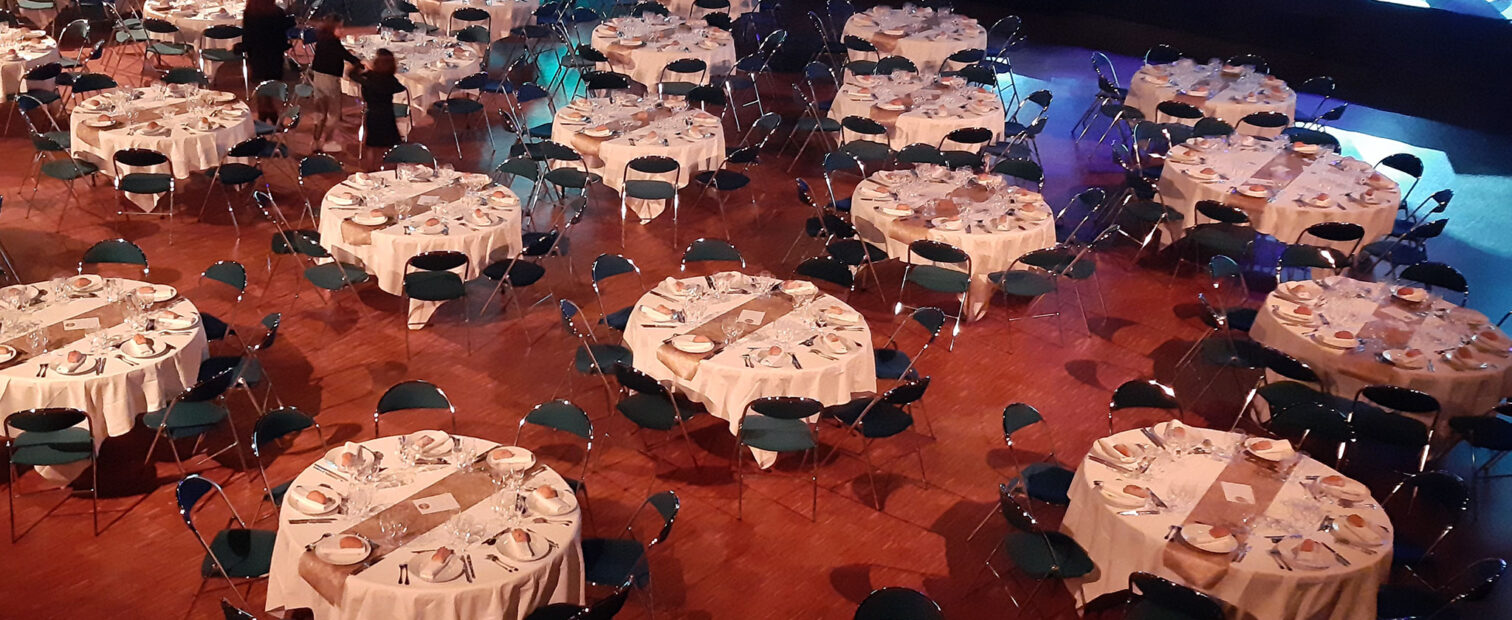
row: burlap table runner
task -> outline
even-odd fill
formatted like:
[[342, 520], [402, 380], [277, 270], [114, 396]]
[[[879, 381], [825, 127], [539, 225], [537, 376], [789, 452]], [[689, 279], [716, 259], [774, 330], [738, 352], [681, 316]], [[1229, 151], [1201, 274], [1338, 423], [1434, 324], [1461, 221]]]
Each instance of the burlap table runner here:
[[[933, 203], [934, 207], [935, 217], [959, 217], [960, 209], [953, 199], [960, 198], [973, 203], [979, 203], [988, 200], [992, 194], [992, 190], [979, 186], [970, 185], [956, 188], [944, 197], [930, 200], [926, 204]], [[931, 220], [921, 215], [916, 214], [897, 218], [888, 236], [906, 244], [930, 238], [929, 231], [935, 228]]]
[[[47, 342], [51, 349], [60, 349], [82, 339], [89, 330], [81, 329], [64, 329], [67, 322], [93, 318], [98, 320], [100, 329], [108, 329], [124, 322], [124, 315], [119, 304], [107, 304], [68, 317], [43, 327]], [[19, 360], [37, 353], [33, 349], [26, 334], [10, 340], [4, 343], [20, 351]]]
[[619, 136], [647, 126], [655, 122], [674, 115], [678, 113], [670, 108], [652, 107], [634, 113], [629, 118], [593, 125], [597, 127], [601, 125], [609, 127], [612, 131], [608, 136], [590, 136], [584, 133], [589, 127], [585, 127], [573, 133], [571, 137], [571, 147], [585, 157], [598, 157], [602, 144]]
[[[711, 351], [703, 353], [686, 353], [673, 346], [670, 339], [659, 346], [656, 353], [658, 360], [676, 375], [686, 380], [692, 379], [696, 374], [700, 363], [717, 355], [725, 348], [723, 328], [727, 324], [739, 325], [740, 331], [735, 340], [739, 340], [793, 311], [793, 298], [779, 291], [768, 295], [759, 295], [705, 322], [682, 335], [702, 335], [716, 343]], [[740, 315], [747, 310], [762, 313], [762, 319], [757, 322], [739, 322]]]
[[[1277, 475], [1278, 464], [1258, 459], [1240, 450], [1214, 481], [1185, 520], [1183, 526], [1199, 523], [1230, 528], [1241, 546], [1245, 544], [1248, 536], [1243, 530], [1243, 522], [1248, 516], [1265, 513], [1289, 476], [1289, 471], [1282, 475]], [[1230, 554], [1211, 553], [1197, 549], [1182, 541], [1178, 533], [1166, 546], [1163, 555], [1163, 564], [1175, 572], [1188, 584], [1201, 589], [1210, 589], [1226, 576], [1231, 562]], [[1222, 487], [1224, 482], [1247, 485], [1253, 490], [1254, 505], [1229, 502]]]
[[1415, 332], [1422, 327], [1426, 317], [1417, 316], [1407, 303], [1391, 297], [1380, 303], [1372, 313], [1373, 319], [1362, 325], [1356, 333], [1356, 337], [1366, 341], [1366, 347], [1348, 351], [1341, 355], [1336, 371], [1372, 384], [1394, 384], [1395, 367], [1378, 356], [1384, 350], [1406, 348]]
[[[1283, 150], [1271, 159], [1246, 181], [1240, 185], [1261, 184], [1271, 188], [1269, 195], [1273, 196], [1279, 193], [1298, 177], [1313, 160], [1313, 156], [1300, 154], [1290, 150]], [[1269, 197], [1257, 197], [1244, 195], [1236, 191], [1228, 194], [1223, 202], [1227, 205], [1237, 207], [1249, 214], [1252, 220], [1258, 220], [1269, 202]]]
[[871, 118], [884, 126], [890, 134], [895, 133], [897, 121], [900, 116], [915, 109], [916, 107], [935, 100], [939, 98], [945, 93], [946, 87], [934, 84], [930, 84], [895, 99], [901, 99], [904, 107], [897, 110], [887, 109], [880, 106], [893, 100], [873, 102], [870, 112]]
[[[304, 551], [299, 558], [298, 574], [330, 603], [339, 604], [343, 595], [347, 578], [358, 573], [387, 555], [441, 525], [454, 516], [470, 508], [493, 494], [495, 489], [488, 472], [471, 468], [452, 473], [377, 514], [344, 530], [340, 535], [356, 534], [371, 542], [373, 549], [367, 561], [351, 565], [339, 566], [324, 562], [311, 550]], [[451, 494], [458, 505], [459, 509], [422, 514], [415, 504], [415, 500], [428, 498], [447, 493]], [[380, 524], [392, 521], [407, 523], [405, 533], [392, 543], [382, 533]]]
[[[410, 217], [417, 217], [428, 213], [433, 205], [452, 202], [462, 198], [467, 191], [463, 185], [453, 185], [449, 184], [409, 197], [391, 202], [377, 209], [385, 215], [385, 221], [379, 224], [367, 225], [356, 223], [349, 217], [343, 219], [340, 226], [343, 239], [346, 243], [353, 245], [371, 245], [371, 234], [393, 224], [396, 220], [399, 206], [410, 205]], [[437, 202], [422, 205], [420, 203], [423, 197], [437, 197]]]

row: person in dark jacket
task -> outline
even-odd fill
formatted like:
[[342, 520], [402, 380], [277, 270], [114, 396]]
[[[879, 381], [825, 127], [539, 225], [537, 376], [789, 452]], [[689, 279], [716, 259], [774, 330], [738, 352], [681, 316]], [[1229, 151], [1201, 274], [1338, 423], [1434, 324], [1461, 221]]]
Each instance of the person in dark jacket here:
[[394, 107], [394, 95], [405, 90], [396, 78], [397, 62], [392, 52], [387, 49], [379, 49], [374, 56], [368, 69], [356, 68], [351, 74], [351, 78], [360, 84], [366, 111], [363, 121], [365, 130], [365, 145], [380, 151], [399, 144], [402, 140], [398, 130]]
[[333, 153], [343, 150], [341, 143], [335, 139], [341, 117], [343, 97], [341, 79], [347, 64], [359, 69], [362, 65], [361, 60], [344, 47], [337, 33], [338, 19], [331, 17], [322, 21], [316, 28], [316, 40], [311, 67], [315, 105], [321, 112], [321, 119], [315, 129], [314, 144], [324, 152]]
[[[288, 32], [295, 24], [294, 20], [272, 0], [248, 0], [243, 18], [242, 48], [251, 82], [258, 83], [269, 80], [283, 80], [285, 67], [285, 51], [289, 49]], [[259, 119], [271, 123], [276, 122], [278, 114], [276, 104], [264, 97], [255, 102]]]

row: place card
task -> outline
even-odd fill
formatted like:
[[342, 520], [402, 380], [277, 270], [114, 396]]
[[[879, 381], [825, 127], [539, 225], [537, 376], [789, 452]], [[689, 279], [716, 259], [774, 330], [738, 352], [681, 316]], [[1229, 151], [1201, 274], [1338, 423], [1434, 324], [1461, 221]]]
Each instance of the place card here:
[[759, 325], [763, 323], [764, 319], [765, 313], [753, 310], [742, 310], [736, 320], [741, 323], [746, 323]]
[[413, 500], [413, 502], [420, 514], [430, 514], [438, 512], [453, 510], [458, 510], [460, 507], [456, 499], [449, 492], [435, 496]]
[[91, 330], [100, 328], [100, 323], [98, 317], [85, 317], [87, 318], [70, 319], [63, 322], [63, 329], [67, 331]]
[[438, 204], [441, 200], [439, 196], [433, 195], [420, 195], [417, 200], [417, 204], [421, 206], [426, 206]]
[[1221, 487], [1227, 501], [1232, 503], [1255, 504], [1254, 491], [1252, 487], [1248, 485], [1228, 482], [1221, 482]]

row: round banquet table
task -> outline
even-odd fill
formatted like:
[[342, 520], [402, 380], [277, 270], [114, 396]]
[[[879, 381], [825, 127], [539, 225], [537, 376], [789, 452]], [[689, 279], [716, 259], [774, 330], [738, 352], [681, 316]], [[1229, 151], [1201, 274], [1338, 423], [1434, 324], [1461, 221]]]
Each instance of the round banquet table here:
[[[1427, 393], [1438, 399], [1443, 407], [1439, 431], [1445, 432], [1450, 417], [1487, 414], [1506, 394], [1512, 394], [1512, 363], [1505, 357], [1507, 346], [1489, 346], [1493, 337], [1507, 343], [1505, 334], [1491, 325], [1484, 315], [1431, 296], [1424, 302], [1413, 305], [1395, 298], [1388, 283], [1370, 283], [1332, 275], [1322, 280], [1287, 283], [1269, 296], [1250, 331], [1252, 339], [1305, 362], [1317, 372], [1332, 393], [1350, 399], [1362, 387], [1373, 384], [1401, 385]], [[1433, 360], [1420, 369], [1398, 367], [1377, 357], [1385, 349], [1420, 349]], [[1310, 307], [1327, 321], [1326, 327], [1317, 328], [1278, 317], [1278, 311], [1289, 311], [1300, 303]], [[1466, 366], [1435, 352], [1459, 348], [1477, 338]], [[1325, 337], [1342, 330], [1355, 333], [1357, 341], [1329, 341]]]
[[457, 10], [463, 8], [479, 8], [485, 10], [490, 16], [489, 26], [491, 38], [496, 39], [508, 36], [511, 29], [531, 23], [540, 4], [538, 0], [420, 0], [416, 4], [422, 14], [443, 30], [459, 30], [467, 25], [464, 21], [455, 22], [455, 28], [449, 28], [451, 15]]
[[39, 66], [60, 61], [60, 56], [56, 42], [42, 30], [34, 30], [4, 26], [0, 26], [0, 55], [0, 97], [9, 99], [27, 90], [23, 78], [27, 71]]
[[[986, 49], [987, 31], [973, 18], [928, 8], [900, 9], [879, 5], [866, 12], [858, 13], [848, 19], [843, 29], [843, 36], [856, 36], [871, 42], [878, 50], [878, 55], [883, 57], [896, 55], [911, 59], [921, 72], [936, 73], [949, 56], [962, 49]], [[877, 60], [872, 54], [851, 51], [851, 60]]]
[[[33, 321], [47, 331], [49, 352], [34, 355], [27, 334], [9, 331], [14, 319], [7, 319], [5, 342], [21, 351], [17, 359], [0, 365], [0, 411], [13, 412], [42, 407], [72, 407], [88, 413], [96, 442], [129, 433], [142, 413], [160, 409], [183, 390], [195, 384], [202, 360], [207, 356], [208, 346], [197, 308], [180, 295], [148, 307], [148, 312], [156, 314], [166, 310], [195, 319], [191, 327], [172, 331], [155, 329], [138, 332], [126, 319], [129, 301], [114, 291], [130, 292], [148, 283], [133, 280], [111, 278], [106, 286], [87, 294], [75, 294], [53, 281], [27, 285], [34, 301], [27, 307], [25, 321]], [[165, 347], [160, 355], [131, 359], [116, 347], [140, 332]], [[71, 350], [91, 355], [77, 374], [64, 373], [59, 369]], [[82, 471], [83, 467], [38, 468], [49, 479], [68, 480]], [[94, 333], [103, 333], [103, 355], [94, 355]], [[16, 295], [23, 286], [0, 288], [0, 296]], [[7, 317], [16, 313], [6, 306]], [[103, 356], [103, 365], [94, 365]]]
[[[1365, 162], [1322, 150], [1311, 154], [1296, 153], [1285, 141], [1250, 137], [1235, 137], [1231, 139], [1194, 139], [1171, 150], [1158, 183], [1161, 200], [1184, 214], [1184, 220], [1168, 224], [1163, 244], [1182, 237], [1187, 227], [1197, 224], [1196, 202], [1208, 199], [1239, 207], [1249, 214], [1254, 229], [1286, 243], [1294, 243], [1308, 226], [1325, 221], [1350, 222], [1364, 227], [1364, 244], [1390, 234], [1398, 207], [1401, 191], [1395, 182], [1377, 173]], [[1255, 184], [1264, 186], [1263, 195], [1245, 196], [1239, 190]], [[1210, 169], [1216, 176], [1206, 178], [1204, 171]], [[1309, 239], [1309, 243], [1326, 244], [1323, 240]], [[1321, 193], [1328, 195], [1321, 201], [1315, 201]]]
[[[657, 379], [671, 382], [680, 392], [705, 405], [711, 414], [728, 422], [732, 433], [737, 430], [748, 401], [767, 396], [799, 396], [815, 399], [828, 406], [851, 401], [853, 394], [876, 391], [875, 366], [870, 330], [863, 318], [838, 299], [821, 293], [806, 307], [794, 310], [794, 299], [783, 294], [767, 296], [757, 292], [770, 290], [778, 281], [730, 271], [706, 277], [685, 278], [678, 281], [707, 293], [710, 283], [729, 287], [729, 293], [695, 302], [674, 293], [665, 281], [641, 298], [629, 318], [623, 341], [632, 353], [634, 367]], [[698, 330], [717, 342], [723, 342], [722, 324], [756, 318], [759, 326], [706, 359], [681, 353], [665, 342], [674, 337]], [[808, 320], [814, 310], [837, 306], [857, 317], [854, 324], [828, 323], [816, 330]], [[820, 334], [835, 334], [848, 342], [846, 353], [836, 353], [820, 344], [803, 345], [804, 341]], [[660, 305], [689, 314], [686, 322], [658, 321], [645, 311]], [[787, 354], [773, 357], [770, 364], [758, 360], [755, 349], [764, 349], [779, 344]], [[762, 468], [775, 463], [775, 454], [753, 450]]]
[[[294, 479], [280, 512], [276, 543], [270, 567], [266, 610], [273, 611], [309, 607], [318, 620], [382, 618], [424, 618], [428, 620], [495, 618], [518, 620], [537, 607], [560, 602], [583, 604], [586, 589], [581, 548], [581, 513], [578, 509], [540, 523], [534, 511], [527, 511], [521, 526], [532, 531], [534, 538], [555, 543], [539, 560], [519, 561], [480, 540], [462, 547], [444, 525], [406, 533], [407, 539], [396, 549], [375, 532], [381, 559], [355, 575], [332, 577], [328, 566], [303, 547], [325, 535], [345, 532], [365, 520], [346, 515], [344, 504], [333, 522], [296, 523], [292, 520], [310, 518], [293, 506], [296, 489], [312, 489], [322, 485], [347, 498], [355, 487], [371, 495], [374, 509], [407, 510], [408, 517], [417, 514], [410, 503], [450, 492], [458, 507], [444, 511], [449, 515], [464, 514], [485, 537], [503, 532], [509, 523], [496, 509], [506, 491], [495, 491], [485, 467], [475, 463], [464, 474], [451, 464], [408, 466], [401, 462], [398, 436], [365, 441], [361, 445], [386, 456], [387, 469], [375, 483], [354, 482], [324, 457]], [[438, 583], [424, 581], [412, 567], [409, 585], [398, 584], [399, 565], [425, 556], [411, 550], [435, 549], [443, 544], [470, 555], [477, 578], [471, 582], [461, 577]], [[563, 478], [551, 468], [539, 464], [526, 476], [523, 488], [530, 490], [547, 483], [563, 494], [571, 494]], [[485, 451], [499, 445], [488, 440], [464, 437], [460, 439]], [[511, 572], [485, 557], [491, 553], [519, 570]], [[327, 587], [317, 591], [305, 575], [320, 575], [314, 578]], [[463, 506], [468, 490], [481, 500]], [[374, 530], [379, 517], [371, 516], [367, 525]], [[339, 600], [330, 602], [322, 591]]]
[[177, 42], [199, 45], [201, 36], [205, 30], [213, 26], [224, 25], [241, 26], [246, 4], [245, 0], [208, 0], [203, 2], [195, 0], [151, 0], [143, 6], [144, 17], [164, 20], [176, 26], [180, 31]]
[[[396, 77], [407, 90], [413, 113], [423, 116], [428, 115], [432, 104], [446, 98], [455, 82], [481, 70], [483, 58], [474, 46], [458, 42], [455, 37], [385, 31], [381, 34], [347, 35], [342, 38], [347, 49], [366, 62], [371, 60], [379, 49], [388, 49], [395, 55], [399, 66]], [[343, 78], [343, 94], [361, 98], [361, 85], [348, 78]], [[395, 103], [404, 103], [404, 95], [395, 95]]]
[[965, 84], [965, 80], [957, 76], [928, 82], [920, 74], [901, 72], [891, 76], [852, 75], [834, 98], [829, 115], [837, 121], [849, 116], [859, 116], [877, 120], [889, 129], [891, 143], [896, 150], [920, 142], [936, 147], [948, 133], [957, 129], [978, 127], [992, 130], [995, 137], [1000, 140], [1005, 120], [1004, 108], [996, 93]]
[[[589, 171], [601, 176], [606, 185], [617, 190], [623, 189], [626, 164], [635, 158], [645, 156], [668, 156], [681, 164], [676, 186], [685, 187], [698, 172], [718, 168], [725, 155], [724, 133], [718, 118], [705, 112], [675, 104], [671, 108], [660, 101], [649, 101], [620, 93], [612, 98], [577, 99], [558, 110], [552, 124], [552, 140], [571, 147], [582, 155]], [[663, 200], [633, 205], [642, 219], [650, 219], [659, 214], [664, 205]], [[603, 131], [603, 136], [589, 134]], [[652, 178], [644, 175], [634, 178]]]
[[[1007, 186], [1003, 179], [994, 175], [974, 175], [967, 170], [951, 171], [939, 166], [922, 165], [912, 170], [880, 171], [859, 183], [853, 196], [851, 215], [861, 240], [885, 248], [890, 257], [906, 261], [910, 243], [925, 238], [957, 246], [971, 256], [972, 285], [967, 313], [974, 319], [984, 315], [996, 288], [986, 277], [991, 273], [1006, 270], [1017, 258], [1030, 251], [1053, 247], [1056, 243], [1053, 212], [1040, 195], [1022, 188]], [[962, 229], [947, 230], [932, 219], [956, 214], [963, 218]], [[901, 208], [907, 206], [912, 214], [903, 213]]]
[[[192, 96], [193, 87], [158, 86], [110, 91], [87, 99], [80, 103], [71, 116], [72, 147], [75, 155], [97, 161], [106, 174], [113, 174], [112, 156], [121, 149], [146, 148], [161, 152], [169, 158], [173, 176], [182, 179], [193, 173], [219, 165], [222, 157], [233, 146], [256, 135], [252, 118], [247, 103], [236, 100], [235, 94], [218, 91], [200, 91]], [[102, 116], [110, 117], [114, 124], [103, 128], [91, 126]], [[154, 121], [163, 127], [158, 131], [149, 131], [146, 126]]]
[[1298, 96], [1281, 79], [1254, 71], [1248, 67], [1226, 67], [1217, 61], [1199, 65], [1190, 59], [1181, 59], [1175, 63], [1164, 65], [1145, 65], [1130, 78], [1125, 104], [1139, 110], [1147, 120], [1157, 120], [1157, 105], [1171, 99], [1195, 105], [1208, 116], [1221, 119], [1235, 125], [1247, 115], [1258, 112], [1280, 112], [1293, 119]]
[[[1085, 578], [1066, 580], [1080, 607], [1099, 596], [1126, 589], [1131, 572], [1149, 572], [1198, 589], [1228, 603], [1228, 617], [1246, 618], [1375, 619], [1377, 589], [1389, 575], [1392, 557], [1390, 520], [1372, 500], [1353, 504], [1314, 494], [1314, 477], [1336, 474], [1331, 468], [1303, 454], [1289, 470], [1245, 453], [1238, 434], [1186, 427], [1212, 443], [1211, 454], [1186, 453], [1179, 456], [1155, 446], [1139, 429], [1117, 433], [1108, 441], [1129, 446], [1140, 444], [1155, 460], [1144, 475], [1091, 460], [1099, 450], [1097, 444], [1077, 469], [1069, 491], [1070, 500], [1061, 529], [1085, 548], [1097, 569]], [[1238, 555], [1203, 552], [1185, 543], [1175, 526], [1191, 527], [1195, 523], [1229, 526], [1249, 549], [1237, 563]], [[1370, 548], [1348, 544], [1319, 528], [1328, 516], [1340, 521], [1350, 514], [1359, 514], [1369, 524], [1383, 528], [1385, 544]], [[1097, 483], [1117, 489], [1131, 483], [1147, 488], [1171, 507], [1148, 514], [1122, 515], [1128, 509], [1106, 501]], [[1279, 543], [1290, 548], [1302, 536], [1330, 545], [1349, 565], [1328, 557], [1325, 568], [1306, 567], [1290, 556], [1273, 557], [1274, 537], [1287, 537]], [[1282, 560], [1294, 569], [1281, 568]], [[1151, 433], [1162, 433], [1161, 424]]]
[[[361, 264], [368, 273], [373, 274], [381, 291], [402, 296], [407, 261], [420, 253], [445, 250], [463, 252], [469, 259], [467, 278], [478, 278], [482, 268], [494, 261], [515, 256], [523, 248], [520, 199], [507, 187], [493, 185], [486, 175], [435, 171], [423, 166], [403, 165], [401, 169], [355, 174], [329, 190], [322, 201], [319, 219], [320, 239], [338, 260]], [[410, 300], [409, 328], [421, 329], [440, 303]], [[352, 220], [367, 215], [373, 210], [383, 211], [384, 220], [370, 226]], [[417, 227], [431, 216], [441, 220], [444, 228], [432, 234]], [[492, 225], [475, 218], [478, 208], [492, 217]], [[501, 190], [507, 196], [497, 200], [490, 195]], [[409, 220], [403, 219], [402, 209], [407, 207]]]
[[695, 6], [695, 0], [656, 0], [667, 7], [670, 13], [687, 17], [695, 18], [711, 12], [726, 12], [733, 17], [758, 10], [757, 0], [731, 0], [729, 10], [713, 11]]
[[[648, 15], [643, 17], [622, 17], [611, 19], [596, 27], [592, 32], [591, 46], [609, 57], [609, 63], [601, 63], [599, 68], [624, 73], [653, 93], [665, 66], [672, 61], [685, 58], [695, 58], [705, 61], [709, 68], [700, 82], [708, 84], [713, 76], [727, 75], [734, 67], [737, 58], [733, 36], [719, 28], [707, 28], [702, 20], [689, 20], [677, 15], [665, 17]], [[687, 80], [669, 74], [668, 78], [676, 82]], [[640, 40], [642, 44], [625, 45], [626, 41]]]

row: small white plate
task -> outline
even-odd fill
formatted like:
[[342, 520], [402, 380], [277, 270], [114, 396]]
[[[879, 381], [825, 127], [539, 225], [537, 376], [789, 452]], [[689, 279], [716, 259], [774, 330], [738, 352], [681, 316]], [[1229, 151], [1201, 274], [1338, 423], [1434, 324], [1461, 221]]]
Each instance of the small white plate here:
[[1333, 554], [1319, 544], [1318, 553], [1312, 555], [1310, 559], [1299, 556], [1300, 545], [1305, 538], [1301, 537], [1292, 537], [1281, 541], [1277, 545], [1286, 560], [1297, 568], [1312, 570], [1323, 570], [1333, 566]]
[[[340, 494], [330, 487], [322, 486], [313, 488], [300, 485], [291, 488], [288, 492], [290, 496], [287, 503], [301, 514], [312, 516], [320, 516], [330, 514], [339, 508], [342, 498]], [[328, 501], [325, 506], [315, 507], [309, 500], [303, 499], [311, 490], [318, 490], [327, 496]]]
[[161, 303], [175, 298], [178, 294], [177, 290], [173, 287], [169, 285], [149, 285], [153, 290], [150, 298], [153, 303]]
[[713, 350], [715, 345], [713, 341], [705, 342], [695, 342], [692, 335], [685, 334], [676, 337], [672, 339], [672, 344], [677, 350], [689, 353], [706, 353]]
[[608, 129], [586, 129], [580, 132], [587, 136], [598, 138], [607, 137], [613, 134], [613, 131]]
[[419, 452], [423, 457], [438, 457], [450, 453], [453, 447], [452, 439], [445, 431], [437, 430], [424, 430], [409, 434], [409, 442], [414, 443], [422, 437], [430, 437], [432, 442]]
[[1181, 533], [1182, 540], [1194, 548], [1211, 553], [1229, 553], [1238, 548], [1238, 541], [1231, 535], [1213, 540], [1205, 540], [1199, 543], [1192, 540], [1198, 535], [1204, 535], [1205, 539], [1212, 527], [1206, 524], [1194, 523], [1183, 526]]
[[1426, 366], [1429, 358], [1426, 353], [1419, 352], [1419, 355], [1409, 355], [1407, 349], [1392, 349], [1381, 352], [1381, 355], [1388, 363], [1406, 369], [1420, 369]]
[[1237, 192], [1245, 196], [1260, 198], [1264, 198], [1269, 197], [1269, 190], [1265, 188], [1255, 189], [1249, 185], [1245, 185], [1236, 189]]
[[[327, 563], [340, 566], [351, 565], [361, 562], [372, 554], [372, 543], [363, 537], [354, 535], [336, 535], [324, 538], [315, 543], [313, 551], [319, 559]], [[342, 550], [338, 546], [338, 540], [347, 536], [353, 536], [362, 542], [364, 551], [360, 554], [353, 551]]]
[[1328, 347], [1347, 350], [1357, 348], [1359, 344], [1358, 338], [1342, 338], [1329, 333], [1318, 332], [1311, 337], [1315, 342]]
[[390, 219], [385, 216], [375, 216], [364, 214], [362, 215], [356, 215], [349, 219], [357, 224], [367, 226], [374, 226], [383, 224], [388, 222]]
[[1245, 449], [1246, 453], [1267, 461], [1277, 462], [1290, 457], [1295, 454], [1295, 451], [1288, 451], [1284, 453], [1262, 453], [1255, 450], [1253, 446], [1256, 442], [1263, 441], [1270, 441], [1275, 444], [1275, 441], [1261, 437], [1254, 437], [1245, 441]]
[[148, 339], [152, 347], [148, 350], [144, 351], [132, 341], [128, 341], [122, 344], [119, 348], [120, 352], [128, 357], [142, 360], [155, 358], [164, 355], [170, 348], [163, 342], [153, 339]]
[[911, 209], [897, 205], [879, 206], [878, 211], [883, 214], [894, 217], [905, 217], [913, 215], [914, 211]]
[[1421, 303], [1429, 299], [1429, 295], [1426, 289], [1418, 287], [1398, 287], [1393, 289], [1392, 294], [1395, 297], [1409, 303]]
[[65, 283], [68, 291], [72, 293], [90, 293], [101, 289], [104, 283], [103, 278], [97, 275], [89, 274], [68, 277]]
[[942, 217], [938, 217], [931, 220], [935, 228], [948, 231], [958, 231], [964, 228], [964, 224], [959, 218], [953, 219]]
[[86, 356], [83, 362], [76, 368], [71, 370], [65, 369], [67, 362], [65, 361], [55, 365], [55, 370], [61, 374], [69, 376], [79, 376], [92, 371], [95, 366], [94, 356]]
[[0, 364], [14, 360], [19, 354], [18, 350], [8, 345], [0, 344]]
[[495, 543], [495, 548], [507, 558], [522, 562], [538, 560], [546, 556], [550, 546], [543, 537], [531, 535], [530, 549], [536, 552], [534, 556], [524, 556], [514, 551], [515, 547], [506, 538], [510, 534], [506, 534], [501, 536], [499, 541]]
[[115, 126], [118, 123], [114, 120], [103, 121], [99, 120], [89, 120], [84, 122], [85, 125], [92, 128], [107, 128]]

